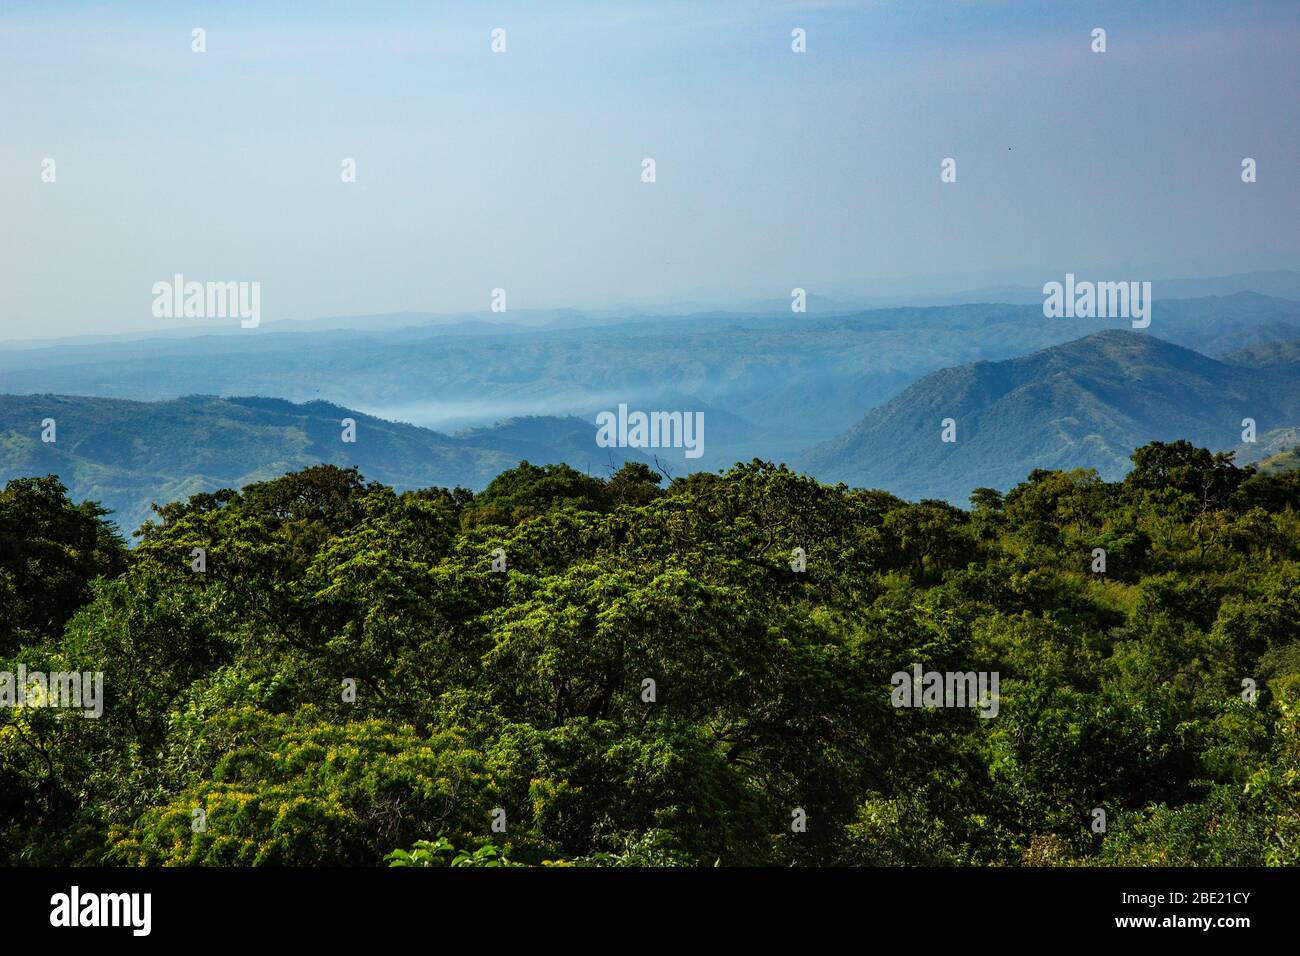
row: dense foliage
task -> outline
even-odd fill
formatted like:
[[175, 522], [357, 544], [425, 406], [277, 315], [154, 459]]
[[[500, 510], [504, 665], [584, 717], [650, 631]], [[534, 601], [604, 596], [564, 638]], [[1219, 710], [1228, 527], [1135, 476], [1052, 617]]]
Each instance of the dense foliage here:
[[[400, 494], [331, 465], [162, 507], [129, 551], [93, 505], [74, 506], [54, 479], [12, 481], [0, 498], [0, 669], [103, 671], [107, 698], [100, 719], [49, 707], [0, 708], [0, 850], [4, 863], [478, 865], [543, 864], [1300, 864], [1300, 473], [1258, 474], [1181, 441], [1139, 448], [1125, 480], [1105, 483], [1089, 472], [1036, 471], [1008, 493], [977, 489], [970, 510], [817, 482], [761, 461], [669, 482], [635, 462], [602, 481], [562, 466], [520, 464], [478, 493], [433, 489]], [[999, 711], [989, 720], [971, 708], [894, 708], [889, 678], [912, 668], [1000, 673]]]

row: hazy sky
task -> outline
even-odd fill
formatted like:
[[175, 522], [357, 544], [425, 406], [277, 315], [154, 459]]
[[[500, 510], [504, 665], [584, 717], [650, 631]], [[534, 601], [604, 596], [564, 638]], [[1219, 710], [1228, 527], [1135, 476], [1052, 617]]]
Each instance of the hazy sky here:
[[[1118, 278], [1153, 278], [1300, 266], [1300, 2], [1074, 2], [887, 1], [854, 3], [457, 3], [73, 2], [8, 0], [0, 8], [0, 339], [142, 330], [195, 320], [153, 318], [151, 286], [180, 272], [190, 279], [260, 281], [263, 320], [410, 310], [445, 312], [486, 309], [493, 287], [506, 288], [510, 308], [644, 304], [705, 296], [737, 300], [847, 284], [870, 295], [873, 279], [946, 273], [1103, 268], [1157, 270]], [[957, 183], [940, 183], [940, 161], [957, 159]], [[1259, 182], [1242, 184], [1239, 164], [1255, 157]], [[1090, 52], [1092, 28], [1107, 29], [1107, 53]], [[642, 158], [656, 159], [657, 183], [641, 183]], [[341, 183], [341, 161], [356, 158], [357, 183]], [[807, 53], [792, 53], [790, 31], [807, 30]], [[191, 52], [192, 28], [206, 29], [207, 53]], [[505, 28], [507, 52], [492, 53], [490, 32]], [[41, 182], [43, 159], [56, 160], [57, 182]]]

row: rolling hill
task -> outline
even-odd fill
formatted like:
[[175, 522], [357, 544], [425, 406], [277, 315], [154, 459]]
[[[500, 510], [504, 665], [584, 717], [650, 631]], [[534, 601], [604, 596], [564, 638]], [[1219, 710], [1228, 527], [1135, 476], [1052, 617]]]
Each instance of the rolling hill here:
[[1289, 341], [1260, 341], [1222, 356], [1223, 360], [1233, 364], [1264, 368], [1273, 368], [1300, 365], [1300, 338]]
[[[403, 489], [436, 485], [481, 488], [495, 475], [525, 459], [539, 465], [564, 461], [601, 475], [630, 459], [646, 460], [633, 450], [595, 448], [593, 424], [573, 418], [519, 419], [454, 437], [411, 425], [387, 421], [321, 401], [298, 404], [279, 399], [194, 396], [160, 402], [50, 395], [0, 395], [0, 484], [17, 477], [57, 474], [77, 500], [95, 499], [112, 509], [123, 531], [136, 529], [150, 514], [149, 503], [174, 501], [199, 492], [242, 485], [320, 463], [358, 467], [364, 477]], [[344, 443], [341, 422], [347, 417], [356, 420], [356, 442]], [[42, 442], [42, 421], [55, 420], [55, 442]]]
[[[1009, 488], [1033, 468], [1091, 467], [1111, 481], [1128, 471], [1130, 450], [1149, 441], [1183, 438], [1212, 449], [1231, 449], [1242, 441], [1242, 418], [1254, 418], [1260, 435], [1300, 422], [1300, 366], [1284, 362], [1256, 368], [1219, 361], [1152, 336], [1128, 331], [1109, 330], [1012, 360], [968, 364], [931, 374], [872, 411], [843, 435], [809, 449], [799, 464], [819, 479], [882, 488], [907, 497], [935, 497], [962, 503], [976, 486]], [[941, 423], [948, 418], [956, 420], [956, 442], [941, 441]]]
[[[191, 394], [272, 395], [296, 402], [325, 400], [381, 418], [401, 420], [445, 432], [483, 426], [516, 416], [578, 416], [588, 420], [623, 401], [637, 408], [705, 410], [711, 427], [705, 455], [695, 466], [712, 469], [757, 456], [788, 461], [812, 444], [839, 436], [869, 410], [931, 372], [965, 363], [1008, 359], [1108, 328], [1130, 328], [1128, 319], [1046, 319], [1039, 305], [976, 304], [892, 308], [841, 314], [749, 314], [638, 317], [602, 325], [537, 329], [474, 325], [472, 331], [441, 325], [284, 331], [88, 343], [0, 351], [0, 392], [70, 394], [153, 401]], [[1248, 292], [1194, 299], [1157, 299], [1148, 333], [1215, 357], [1260, 342], [1300, 338], [1300, 302]]]

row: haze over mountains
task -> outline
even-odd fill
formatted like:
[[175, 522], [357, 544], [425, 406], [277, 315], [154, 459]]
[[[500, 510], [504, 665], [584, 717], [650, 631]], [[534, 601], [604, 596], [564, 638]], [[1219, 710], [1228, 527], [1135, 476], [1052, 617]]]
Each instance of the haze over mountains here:
[[[888, 309], [849, 314], [705, 315], [634, 320], [609, 325], [536, 331], [502, 331], [485, 327], [470, 335], [429, 325], [367, 333], [345, 330], [142, 340], [0, 352], [0, 392], [78, 394], [156, 401], [191, 394], [276, 396], [297, 402], [324, 400], [373, 415], [447, 431], [528, 415], [575, 415], [588, 420], [623, 401], [634, 407], [704, 410], [712, 422], [705, 457], [692, 466], [712, 468], [757, 456], [784, 460], [849, 428], [865, 414], [926, 374], [967, 362], [1010, 358], [1107, 328], [1129, 328], [1127, 319], [1044, 319], [1041, 306], [976, 304]], [[1245, 292], [1231, 296], [1157, 301], [1149, 333], [1213, 356], [1266, 341], [1300, 339], [1300, 302]]]
[[[597, 326], [668, 317], [790, 315], [790, 299], [756, 296], [747, 299], [703, 293], [654, 305], [619, 305], [600, 309], [538, 308], [449, 313], [407, 311], [372, 315], [345, 315], [310, 318], [268, 318], [254, 331], [226, 323], [180, 321], [155, 331], [43, 339], [39, 335], [0, 340], [0, 351], [58, 346], [122, 343], [147, 339], [225, 335], [259, 335], [331, 331], [385, 332], [417, 328], [435, 328], [447, 335], [477, 335], [489, 330], [506, 333]], [[862, 292], [862, 283], [833, 283], [823, 291], [809, 291], [805, 297], [808, 315], [843, 315], [872, 310], [991, 303], [1034, 305], [1042, 302], [1041, 281], [1030, 279], [1042, 271], [1015, 273], [948, 276], [929, 276], [870, 283], [871, 292]], [[1285, 270], [1258, 270], [1253, 272], [1197, 278], [1157, 279], [1151, 283], [1155, 299], [1181, 299], [1228, 296], [1248, 292], [1300, 301], [1300, 272]], [[1077, 278], [1107, 279], [1116, 274], [1114, 269], [1078, 271]], [[1150, 275], [1150, 269], [1136, 269], [1133, 274]]]
[[[304, 324], [301, 331], [65, 343], [0, 351], [0, 479], [55, 471], [77, 496], [105, 500], [128, 530], [148, 516], [148, 503], [257, 480], [319, 462], [358, 465], [366, 476], [400, 488], [461, 484], [475, 489], [522, 458], [601, 474], [628, 459], [657, 460], [671, 474], [722, 468], [757, 457], [792, 463], [825, 480], [881, 487], [906, 497], [942, 497], [961, 503], [980, 484], [1006, 488], [1035, 467], [1095, 467], [1108, 478], [1124, 473], [1132, 448], [1154, 439], [1184, 438], [1223, 451], [1240, 445], [1242, 417], [1256, 419], [1259, 442], [1237, 448], [1239, 462], [1286, 455], [1300, 418], [1300, 302], [1249, 291], [1191, 299], [1157, 299], [1150, 328], [1133, 332], [1127, 319], [1045, 319], [1039, 305], [976, 303], [825, 314], [768, 311], [610, 320], [561, 309], [512, 326], [479, 321], [420, 324], [416, 315], [392, 316], [369, 332]], [[703, 457], [687, 461], [680, 450], [601, 449], [595, 445], [594, 415], [622, 403], [634, 408], [703, 412], [707, 424]], [[354, 446], [340, 442], [340, 420], [357, 418], [361, 438]], [[1265, 288], [1287, 290], [1296, 273], [1258, 274]], [[939, 443], [940, 422], [949, 416], [959, 422], [956, 444]], [[39, 442], [41, 420], [58, 419], [59, 443]], [[1200, 288], [1232, 287], [1228, 279], [1201, 281]]]

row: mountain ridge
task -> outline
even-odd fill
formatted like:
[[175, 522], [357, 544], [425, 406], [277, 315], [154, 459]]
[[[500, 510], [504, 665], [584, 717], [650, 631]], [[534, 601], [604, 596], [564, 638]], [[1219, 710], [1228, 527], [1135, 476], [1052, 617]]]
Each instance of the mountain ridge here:
[[[150, 515], [150, 502], [164, 503], [223, 487], [236, 487], [321, 463], [357, 467], [365, 477], [401, 489], [434, 486], [481, 488], [497, 474], [526, 458], [536, 465], [568, 461], [581, 468], [583, 451], [593, 467], [615, 469], [627, 460], [646, 460], [633, 449], [595, 449], [593, 424], [574, 418], [542, 418], [533, 423], [533, 440], [484, 428], [470, 435], [448, 435], [403, 422], [388, 421], [323, 400], [296, 403], [276, 397], [191, 395], [160, 402], [49, 394], [0, 396], [0, 485], [13, 478], [57, 474], [76, 499], [98, 500], [111, 509], [123, 530], [134, 530]], [[343, 441], [343, 419], [356, 421], [356, 442]], [[45, 420], [54, 419], [53, 443], [42, 441]]]
[[[843, 435], [809, 448], [798, 463], [821, 480], [884, 488], [905, 497], [935, 497], [962, 501], [975, 486], [1007, 488], [1033, 468], [1094, 467], [1105, 479], [1117, 479], [1128, 469], [1128, 451], [1149, 441], [1181, 438], [1215, 449], [1234, 448], [1241, 440], [1242, 418], [1255, 418], [1259, 432], [1300, 422], [1300, 367], [1249, 368], [1221, 361], [1148, 334], [1111, 329], [1012, 359], [951, 367], [922, 378], [887, 403], [871, 410]], [[944, 419], [956, 420], [956, 442], [942, 442], [941, 430]]]

